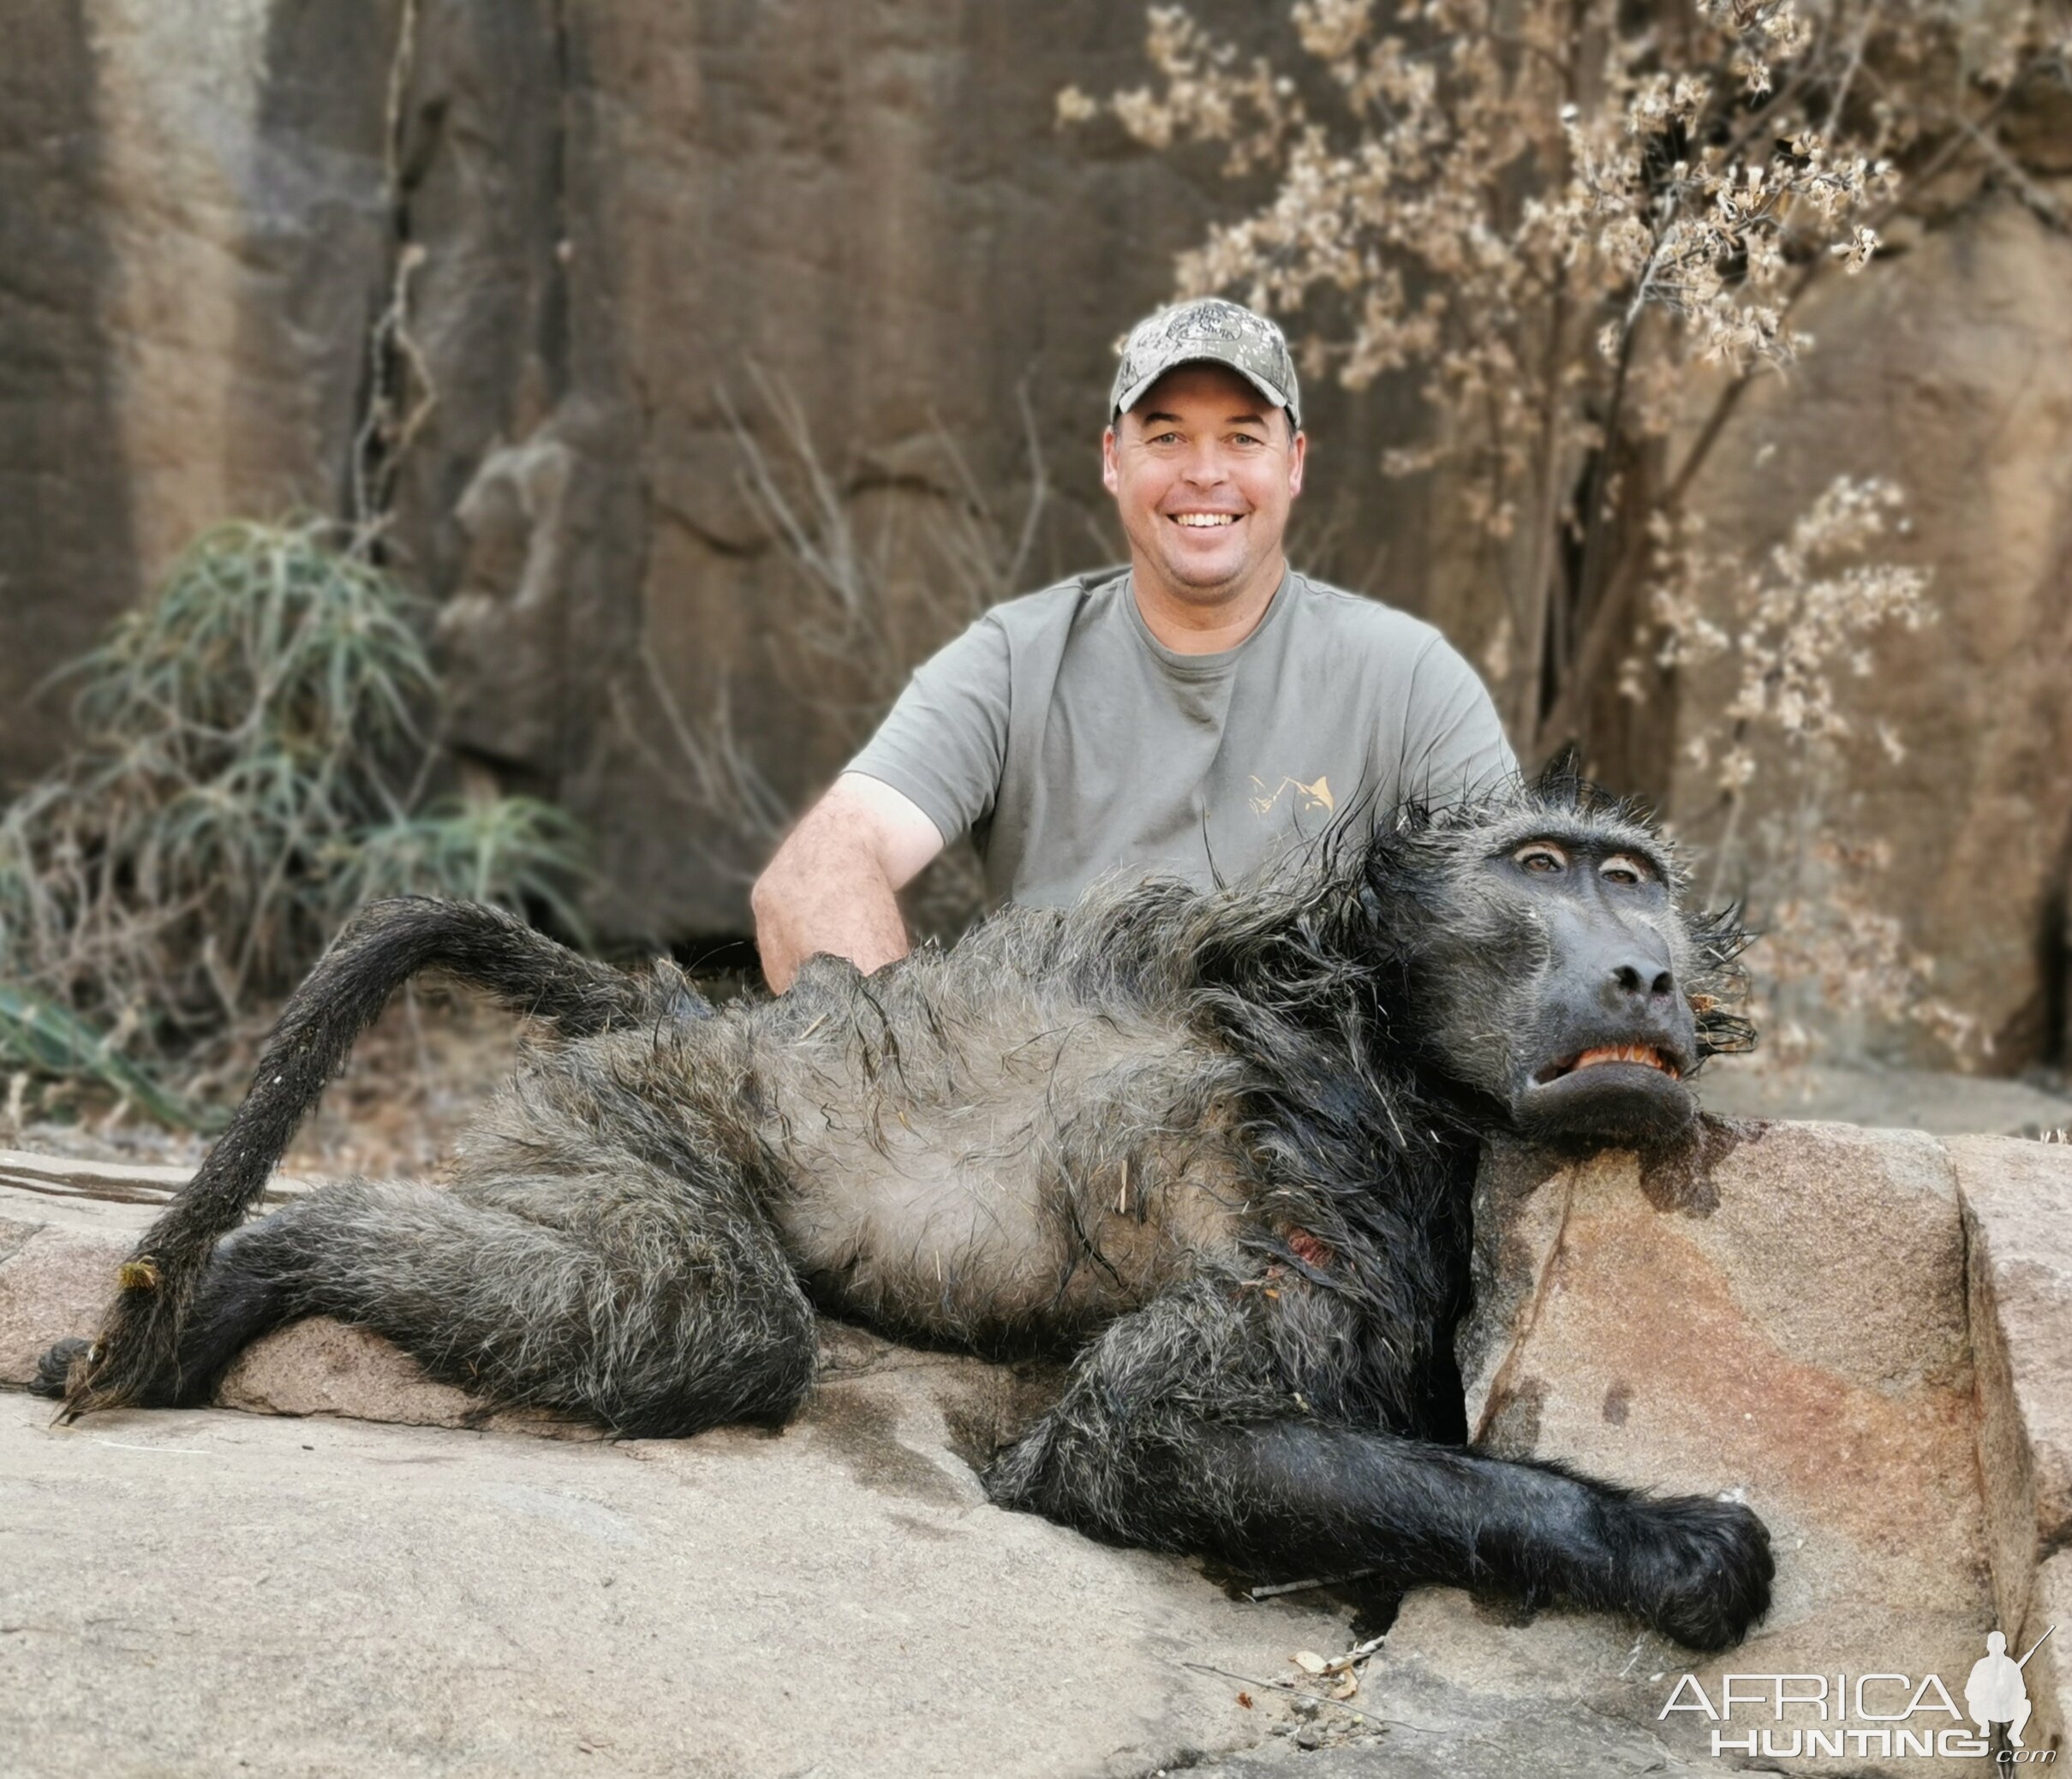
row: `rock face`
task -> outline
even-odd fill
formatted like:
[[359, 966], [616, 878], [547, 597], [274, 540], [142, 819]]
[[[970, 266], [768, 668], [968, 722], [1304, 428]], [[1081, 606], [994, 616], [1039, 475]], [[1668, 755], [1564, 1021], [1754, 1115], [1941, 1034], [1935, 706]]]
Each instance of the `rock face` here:
[[[1016, 577], [1029, 587], [1112, 555], [1095, 462], [1115, 337], [1168, 292], [1173, 260], [1226, 197], [1208, 160], [1176, 166], [1053, 122], [1061, 86], [1104, 86], [1140, 58], [1142, 14], [1081, 0], [1036, 10], [891, 0], [690, 9], [559, 0], [356, 4], [69, 0], [40, 10], [0, 144], [6, 226], [27, 230], [0, 291], [0, 472], [32, 497], [4, 503], [0, 780], [17, 782], [50, 757], [63, 705], [19, 707], [31, 688], [140, 593], [199, 527], [225, 516], [385, 507], [398, 566], [441, 604], [455, 740], [519, 787], [560, 796], [599, 832], [606, 928], [672, 935], [745, 927], [745, 876], [768, 841], [684, 800], [678, 724], [699, 732], [720, 706], [781, 797], [803, 797], [838, 768], [854, 727], [797, 661], [799, 579], [743, 486], [737, 414], [801, 494], [779, 406], [792, 398], [868, 559], [882, 560], [903, 655], [925, 654], [976, 597], [957, 557], [978, 501], [1000, 509], [1011, 553], [1027, 480], [1023, 398], [1056, 497]], [[1364, 570], [1401, 524], [1368, 498], [1383, 419], [1319, 389], [1310, 510]], [[398, 458], [364, 424], [383, 397], [415, 426]], [[1264, 42], [1274, 20], [1233, 5], [1227, 22]]]
[[[1836, 475], [1892, 480], [1907, 491], [1912, 530], [1877, 553], [1928, 569], [1938, 624], [1878, 640], [1874, 678], [1839, 682], [1856, 727], [1838, 782], [1824, 789], [1824, 810], [1847, 836], [1888, 842], [1894, 864], [1854, 884], [1875, 910], [1902, 917], [1909, 945], [1937, 960], [1937, 992], [1980, 1021], [2004, 1069], [2064, 1048], [2065, 1000], [2066, 892], [2072, 878], [2072, 718], [2061, 690], [2072, 677], [2072, 315], [2057, 296], [2072, 280], [2072, 240], [2009, 198], [1985, 196], [1896, 236], [1877, 277], [1834, 280], [1815, 291], [1802, 321], [1817, 343], [1786, 380], [1764, 379], [1739, 408], [1709, 463], [1701, 510], [1713, 534], [1766, 550]], [[1758, 773], [1742, 821], [1750, 833], [1794, 815], [1787, 802], [1811, 790], [1775, 773]], [[1686, 691], [1685, 729], [1711, 720], [1730, 690], [1711, 674]], [[1685, 764], [1671, 800], [1693, 817], [1717, 801], [1709, 778]], [[1902, 1035], [1851, 1031], [1844, 1009], [1830, 1009], [1830, 1022], [1854, 1039], [1904, 1042]], [[1881, 720], [1904, 742], [1905, 758], [1893, 762], [1875, 738]]]
[[[976, 504], [1000, 512], [1011, 555], [1026, 473], [1022, 396], [1054, 496], [1013, 579], [1033, 586], [1116, 548], [1093, 462], [1114, 339], [1169, 289], [1173, 254], [1243, 199], [1206, 157], [1150, 157], [1109, 127], [1059, 133], [1055, 93], [1127, 86], [1143, 73], [1141, 9], [1078, 0], [1034, 9], [911, 0], [696, 7], [576, 1], [56, 0], [21, 22], [0, 120], [0, 784], [19, 784], [62, 743], [62, 695], [28, 695], [212, 520], [290, 509], [386, 511], [396, 564], [441, 606], [455, 742], [514, 787], [558, 796], [595, 828], [601, 844], [598, 918], [608, 934], [678, 937], [745, 928], [744, 879], [771, 841], [768, 827], [687, 795], [684, 746], [722, 710], [779, 803], [796, 803], [838, 768], [854, 727], [798, 639], [825, 621], [744, 483], [737, 414], [801, 498], [805, 482], [784, 440], [787, 397], [880, 583], [901, 656], [922, 654], [988, 590], [970, 564]], [[1834, 796], [1927, 868], [1873, 894], [1944, 967], [1944, 992], [2026, 1060], [2063, 1007], [2038, 962], [2068, 871], [2072, 748], [2063, 727], [2072, 521], [2071, 244], [2019, 205], [1973, 194], [1815, 305], [1818, 350], [1743, 404], [1715, 455], [1705, 508], [1717, 530], [1767, 542], [1792, 503], [1842, 470], [1906, 482], [1919, 519], [1906, 553], [1933, 568], [1945, 623], [1895, 656], [1870, 713], [1900, 717], [1913, 752], [1899, 768], [1870, 749]], [[1478, 649], [1497, 616], [1487, 588], [1432, 592], [1448, 561], [1418, 484], [1375, 485], [1377, 455], [1417, 427], [1412, 409], [1313, 388], [1307, 563], [1436, 618]], [[1205, 0], [1199, 15], [1247, 46], [1291, 53], [1282, 9]], [[382, 404], [411, 439], [399, 457], [368, 418]]]

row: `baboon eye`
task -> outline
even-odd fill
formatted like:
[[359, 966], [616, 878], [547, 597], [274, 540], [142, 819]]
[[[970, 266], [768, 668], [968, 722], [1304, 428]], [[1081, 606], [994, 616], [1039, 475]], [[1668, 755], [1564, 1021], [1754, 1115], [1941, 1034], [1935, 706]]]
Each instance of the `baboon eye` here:
[[1567, 862], [1565, 853], [1558, 847], [1549, 842], [1537, 840], [1520, 846], [1512, 855], [1514, 861], [1526, 870], [1542, 875], [1558, 874], [1566, 869]]
[[1653, 875], [1649, 868], [1630, 856], [1616, 855], [1606, 859], [1600, 868], [1600, 876], [1613, 882], [1627, 886], [1636, 886], [1649, 880]]

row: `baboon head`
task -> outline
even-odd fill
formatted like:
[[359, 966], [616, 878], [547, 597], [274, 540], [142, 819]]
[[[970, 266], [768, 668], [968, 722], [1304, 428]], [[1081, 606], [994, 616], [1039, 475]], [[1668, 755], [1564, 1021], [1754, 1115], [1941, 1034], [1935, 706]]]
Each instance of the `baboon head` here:
[[1496, 1102], [1511, 1126], [1527, 1137], [1590, 1138], [1634, 1144], [1660, 1143], [1682, 1132], [1698, 1111], [1690, 1079], [1709, 1054], [1752, 1048], [1753, 1029], [1729, 1008], [1741, 985], [1734, 961], [1748, 940], [1733, 913], [1695, 915], [1684, 908], [1688, 880], [1659, 831], [1633, 807], [1607, 797], [1565, 767], [1481, 807], [1411, 818], [1378, 844], [1389, 856], [1383, 874], [1416, 900], [1394, 916], [1412, 935], [1403, 954], [1418, 1011], [1418, 1038], [1432, 1071], [1450, 1084]]

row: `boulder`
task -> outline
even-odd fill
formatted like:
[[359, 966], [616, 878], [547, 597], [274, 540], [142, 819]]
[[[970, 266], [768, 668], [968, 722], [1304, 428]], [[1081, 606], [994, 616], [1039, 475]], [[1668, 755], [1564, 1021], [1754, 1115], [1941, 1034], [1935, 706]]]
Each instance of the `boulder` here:
[[[1388, 1640], [1406, 1686], [1443, 1677], [1504, 1702], [1567, 1697], [1660, 1734], [1680, 1756], [1709, 1758], [1714, 1730], [1734, 1743], [1753, 1732], [1758, 1760], [1784, 1755], [1806, 1728], [1866, 1736], [1778, 1762], [1782, 1770], [1856, 1774], [1940, 1770], [1936, 1763], [1880, 1749], [1878, 1723], [1854, 1715], [1859, 1676], [1903, 1673], [1911, 1689], [1936, 1674], [1956, 1701], [1990, 1628], [2033, 1641], [2049, 1580], [2037, 1570], [2054, 1509], [2051, 1417], [2072, 1406], [2072, 1389], [2049, 1382], [2072, 1316], [2021, 1269], [2051, 1220], [2072, 1209], [2072, 1152], [2032, 1143], [1972, 1137], [1950, 1147], [1920, 1133], [1707, 1119], [1690, 1148], [1653, 1160], [1609, 1151], [1579, 1162], [1501, 1147], [1483, 1173], [1477, 1212], [1477, 1309], [1460, 1342], [1475, 1437], [1507, 1455], [1558, 1460], [1617, 1483], [1746, 1500], [1770, 1526], [1779, 1568], [1772, 1613], [1741, 1649], [1706, 1659], [1601, 1616], [1547, 1612], [1524, 1624], [1442, 1590], [1412, 1596]], [[1701, 1696], [1717, 1709], [1726, 1675], [1818, 1675], [1829, 1710], [1741, 1706], [1723, 1722], [1694, 1707]], [[2039, 1731], [2058, 1721], [2048, 1674], [2031, 1681]], [[1932, 1710], [1909, 1720], [1915, 1732], [1964, 1726]], [[1834, 1716], [1836, 1675], [1847, 1674], [1851, 1716]], [[1893, 1710], [1889, 1682], [1871, 1683], [1869, 1710]], [[2003, 1302], [1995, 1334], [1979, 1333], [1980, 1305]], [[1968, 1231], [1991, 1235], [1990, 1259]]]
[[2019, 1618], [2022, 1628], [2014, 1645], [2017, 1659], [2033, 1648], [2024, 1672], [2027, 1692], [2033, 1714], [2031, 1728], [2025, 1731], [2024, 1740], [2029, 1747], [2064, 1751], [2072, 1726], [2072, 1652], [2062, 1645], [2061, 1633], [2072, 1632], [2072, 1551], [2061, 1549], [2038, 1566], [2027, 1603]]
[[[2072, 1627], [2072, 1148], [1959, 1138], [1950, 1145], [1963, 1200], [1969, 1279], [1969, 1310], [1979, 1382], [1979, 1451], [1999, 1621], [2021, 1654], [2056, 1623]], [[2062, 1746], [2072, 1704], [2072, 1669], [2053, 1636], [2026, 1676], [2038, 1732], [2026, 1738], [2033, 1746]]]

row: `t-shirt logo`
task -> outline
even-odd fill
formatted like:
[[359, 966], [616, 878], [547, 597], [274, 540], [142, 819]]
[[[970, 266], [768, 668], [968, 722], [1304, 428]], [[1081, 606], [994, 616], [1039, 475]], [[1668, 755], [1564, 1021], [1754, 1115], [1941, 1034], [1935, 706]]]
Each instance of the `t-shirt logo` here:
[[1257, 793], [1250, 800], [1252, 810], [1262, 817], [1271, 814], [1285, 797], [1293, 796], [1293, 806], [1298, 814], [1335, 813], [1335, 801], [1328, 783], [1328, 775], [1321, 775], [1311, 784], [1285, 776], [1269, 792], [1261, 778], [1253, 774], [1250, 779]]

